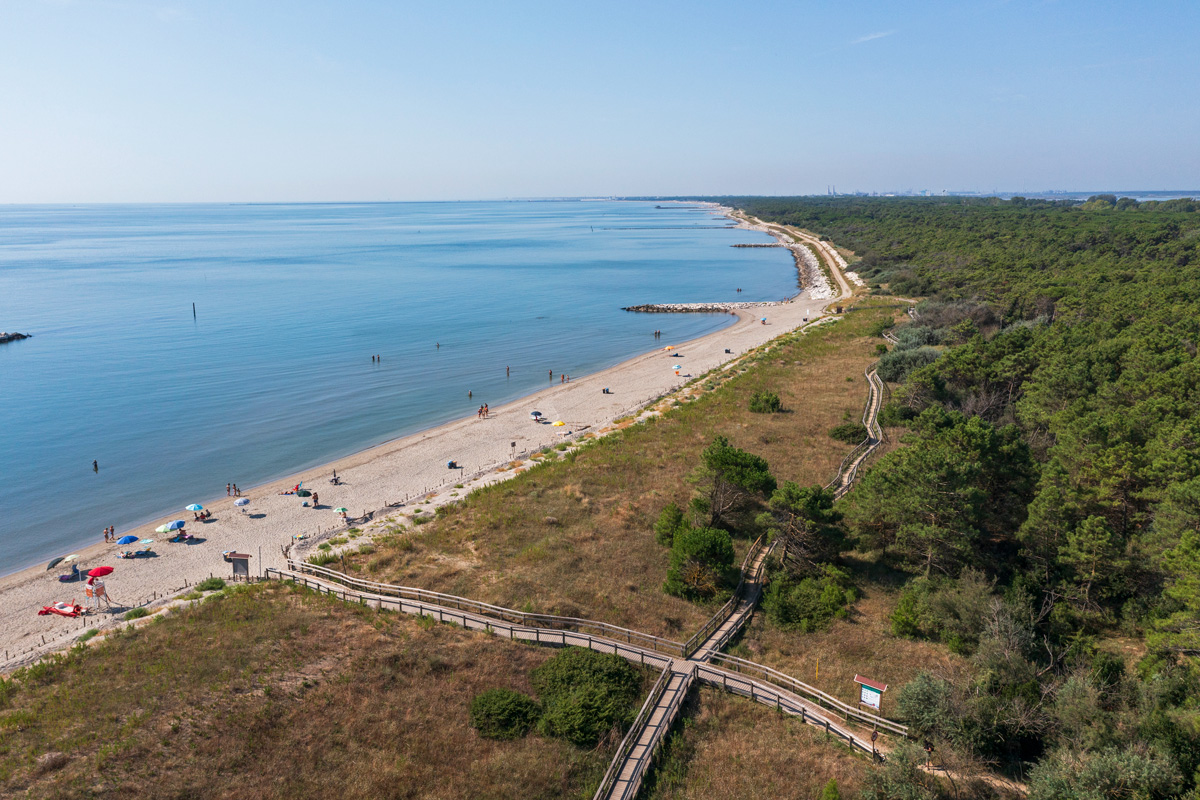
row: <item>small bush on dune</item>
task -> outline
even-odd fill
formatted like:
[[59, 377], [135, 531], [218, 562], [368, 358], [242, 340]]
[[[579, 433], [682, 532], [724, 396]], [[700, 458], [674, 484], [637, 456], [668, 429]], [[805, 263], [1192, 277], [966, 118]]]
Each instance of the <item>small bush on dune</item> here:
[[625, 727], [631, 720], [631, 705], [640, 693], [640, 676], [632, 666], [619, 656], [570, 646], [531, 672], [531, 679], [542, 700], [544, 711], [538, 727], [544, 734], [562, 737], [581, 747], [594, 747], [601, 738], [615, 726]]
[[318, 566], [324, 566], [339, 560], [338, 556], [330, 552], [322, 552], [313, 555], [306, 559], [306, 563]]
[[123, 619], [128, 620], [132, 620], [145, 617], [149, 615], [149, 611], [143, 607], [139, 607], [130, 610], [124, 614]]
[[845, 423], [832, 428], [829, 432], [829, 436], [834, 439], [843, 442], [851, 444], [858, 444], [868, 437], [868, 429], [862, 423]]
[[683, 529], [690, 527], [682, 510], [674, 503], [669, 503], [662, 511], [654, 527], [656, 540], [659, 544], [669, 547], [673, 545], [676, 534]]
[[493, 689], [482, 692], [473, 699], [470, 709], [470, 722], [484, 738], [503, 740], [515, 739], [524, 736], [537, 721], [540, 716], [540, 708], [532, 698], [518, 692], [506, 689]]
[[779, 395], [773, 392], [762, 390], [754, 393], [751, 397], [749, 404], [750, 411], [756, 413], [779, 413], [782, 409], [782, 404]]
[[824, 629], [836, 618], [847, 618], [848, 606], [857, 599], [857, 593], [851, 585], [847, 571], [827, 564], [821, 577], [798, 578], [783, 572], [772, 576], [763, 601], [764, 610], [771, 621], [784, 628], [806, 633]]
[[731, 537], [727, 531], [710, 528], [694, 528], [688, 527], [677, 532], [672, 548], [671, 563], [663, 587], [666, 593], [689, 599], [708, 599], [713, 597], [721, 587], [726, 571], [732, 567], [735, 555]]
[[196, 585], [195, 589], [202, 592], [207, 591], [216, 591], [225, 588], [226, 583], [223, 579], [216, 577], [211, 577], [202, 581]]

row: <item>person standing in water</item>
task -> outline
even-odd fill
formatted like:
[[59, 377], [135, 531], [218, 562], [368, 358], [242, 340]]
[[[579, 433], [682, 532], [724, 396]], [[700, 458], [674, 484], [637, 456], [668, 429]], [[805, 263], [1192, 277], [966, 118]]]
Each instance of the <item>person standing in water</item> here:
[[98, 462], [97, 460], [93, 460], [93, 471], [98, 474]]

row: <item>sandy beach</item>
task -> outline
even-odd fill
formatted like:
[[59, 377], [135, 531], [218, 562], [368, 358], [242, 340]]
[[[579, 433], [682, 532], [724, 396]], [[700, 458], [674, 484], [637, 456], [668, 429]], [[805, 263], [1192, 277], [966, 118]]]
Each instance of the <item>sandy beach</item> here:
[[[137, 605], [158, 603], [210, 575], [229, 578], [232, 567], [222, 559], [222, 551], [233, 550], [251, 554], [251, 575], [285, 563], [284, 547], [293, 546], [292, 556], [304, 557], [321, 541], [346, 528], [335, 508], [346, 507], [351, 522], [369, 533], [380, 528], [384, 519], [410, 520], [416, 500], [429, 500], [426, 511], [477, 488], [515, 475], [510, 465], [547, 446], [597, 433], [700, 375], [735, 360], [743, 354], [822, 315], [830, 300], [811, 298], [804, 291], [787, 303], [730, 311], [739, 318], [732, 326], [688, 342], [657, 341], [657, 349], [600, 372], [562, 382], [557, 374], [546, 389], [490, 411], [488, 418], [469, 417], [386, 443], [345, 458], [242, 492], [251, 501], [241, 510], [214, 485], [209, 497], [195, 499], [213, 512], [211, 520], [194, 523], [192, 513], [182, 509], [133, 530], [118, 532], [155, 540], [155, 557], [123, 560], [117, 554], [133, 547], [102, 543], [79, 550], [81, 569], [112, 565], [115, 572], [104, 580], [117, 613]], [[30, 662], [43, 652], [63, 647], [89, 627], [112, 619], [111, 615], [93, 613], [77, 619], [37, 615], [38, 609], [57, 601], [84, 601], [84, 583], [59, 583], [57, 575], [70, 569], [37, 567], [0, 578], [0, 657], [0, 673]], [[153, 529], [173, 519], [184, 519], [194, 541], [173, 544]], [[284, 492], [300, 482], [319, 495], [319, 507], [303, 506], [304, 500]], [[834, 272], [844, 294], [850, 291], [839, 271]], [[529, 414], [542, 412], [547, 423], [536, 424]], [[448, 469], [447, 461], [455, 461], [462, 469]], [[335, 470], [341, 484], [329, 483]]]

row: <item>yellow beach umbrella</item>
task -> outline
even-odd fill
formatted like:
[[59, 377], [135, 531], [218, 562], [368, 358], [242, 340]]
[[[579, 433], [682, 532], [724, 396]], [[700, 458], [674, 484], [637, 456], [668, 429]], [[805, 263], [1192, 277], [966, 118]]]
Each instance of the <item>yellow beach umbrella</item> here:
[[561, 421], [556, 421], [551, 425], [554, 426], [565, 426], [565, 422]]

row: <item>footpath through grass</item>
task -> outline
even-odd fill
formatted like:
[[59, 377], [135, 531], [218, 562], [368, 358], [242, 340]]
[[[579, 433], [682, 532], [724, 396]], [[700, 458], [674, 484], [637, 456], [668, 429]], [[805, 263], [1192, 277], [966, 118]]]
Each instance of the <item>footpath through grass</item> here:
[[[702, 451], [718, 435], [727, 436], [733, 445], [765, 458], [778, 481], [792, 480], [804, 485], [829, 482], [850, 446], [830, 438], [827, 431], [842, 422], [859, 420], [868, 390], [863, 372], [874, 359], [878, 339], [867, 334], [879, 320], [899, 313], [893, 307], [860, 310], [805, 334], [794, 333], [744, 359], [735, 367], [693, 382], [680, 393], [688, 398], [676, 406], [670, 399], [659, 405], [668, 410], [662, 417], [609, 434], [560, 460], [552, 460], [500, 484], [471, 493], [462, 503], [440, 510], [436, 519], [416, 530], [380, 540], [371, 554], [347, 558], [347, 568], [375, 579], [460, 595], [527, 611], [587, 617], [673, 638], [687, 638], [715, 609], [665, 595], [660, 589], [668, 566], [669, 550], [655, 543], [652, 527], [663, 507], [672, 501], [685, 508], [695, 489], [687, 479], [697, 465]], [[758, 414], [747, 411], [751, 394], [766, 389], [781, 396], [784, 413]]]
[[146, 798], [479, 798], [591, 797], [616, 747], [612, 740], [591, 751], [533, 734], [508, 743], [481, 739], [469, 725], [469, 703], [480, 691], [500, 687], [530, 693], [528, 673], [556, 652], [392, 613], [367, 610], [276, 583], [235, 589], [134, 631], [115, 634], [30, 670], [16, 684], [0, 682], [0, 796]]

